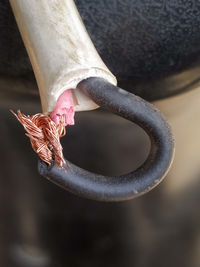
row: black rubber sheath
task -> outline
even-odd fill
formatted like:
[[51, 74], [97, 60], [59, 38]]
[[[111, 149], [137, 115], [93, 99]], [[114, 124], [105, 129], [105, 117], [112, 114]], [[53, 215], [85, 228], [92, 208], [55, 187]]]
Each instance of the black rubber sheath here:
[[147, 192], [153, 188], [162, 181], [168, 171], [172, 161], [174, 152], [174, 143], [170, 127], [163, 115], [152, 105], [139, 97], [113, 85], [101, 78], [92, 77], [80, 82], [77, 87], [80, 90], [89, 95], [92, 100], [104, 109], [116, 114], [141, 126], [149, 136], [151, 141], [151, 149], [148, 157], [144, 164], [136, 170], [130, 173], [120, 176], [111, 177], [99, 175], [80, 168], [66, 160], [66, 164], [63, 169], [57, 167], [55, 163], [50, 166], [43, 162], [39, 161], [38, 169], [40, 174], [49, 180], [64, 188], [66, 190], [86, 198], [103, 201], [121, 201], [131, 199]]

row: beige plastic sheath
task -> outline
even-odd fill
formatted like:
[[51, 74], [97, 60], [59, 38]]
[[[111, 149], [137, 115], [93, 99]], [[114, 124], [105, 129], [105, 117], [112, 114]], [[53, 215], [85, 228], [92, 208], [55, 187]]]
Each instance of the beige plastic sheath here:
[[[77, 10], [73, 0], [10, 0], [11, 5], [19, 28], [28, 53], [30, 58], [39, 88], [43, 112], [46, 113], [51, 111], [55, 108], [56, 101], [59, 96], [64, 90], [72, 88], [76, 88], [77, 84], [83, 79], [94, 76], [104, 78], [115, 85], [117, 83], [115, 78], [102, 61], [88, 35]], [[96, 108], [96, 104], [76, 89], [74, 89], [75, 111], [89, 110]]]

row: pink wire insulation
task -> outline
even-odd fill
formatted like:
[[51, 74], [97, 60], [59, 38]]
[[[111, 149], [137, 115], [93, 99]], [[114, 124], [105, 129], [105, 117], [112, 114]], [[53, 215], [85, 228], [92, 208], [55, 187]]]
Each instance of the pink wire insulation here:
[[63, 116], [64, 114], [65, 120], [65, 126], [70, 125], [74, 125], [74, 115], [75, 115], [73, 99], [71, 90], [69, 89], [67, 90], [65, 90], [59, 97], [56, 104], [55, 108], [50, 114], [51, 119], [54, 121], [57, 126], [60, 122], [61, 116]]

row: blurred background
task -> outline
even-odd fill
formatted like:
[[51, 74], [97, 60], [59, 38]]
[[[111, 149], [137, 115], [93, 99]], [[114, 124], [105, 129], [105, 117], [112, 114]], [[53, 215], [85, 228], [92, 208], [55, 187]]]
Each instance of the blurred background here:
[[[0, 0], [0, 119], [1, 123], [0, 156], [0, 266], [5, 267], [91, 267], [125, 267], [167, 267], [171, 266], [182, 267], [200, 267], [200, 215], [198, 202], [200, 198], [200, 128], [199, 124], [200, 106], [200, 59], [200, 2], [187, 0], [150, 0], [146, 1], [94, 0], [75, 1], [89, 33], [96, 47], [106, 64], [117, 77], [120, 86], [152, 102], [164, 113], [172, 127], [176, 143], [176, 154], [172, 168], [165, 180], [151, 192], [137, 199], [120, 203], [103, 203], [80, 198], [64, 191], [37, 174], [37, 156], [33, 151], [23, 128], [9, 111], [19, 109], [26, 114], [34, 114], [41, 111], [39, 95], [31, 66], [9, 5], [8, 0]], [[67, 134], [62, 140], [65, 157], [74, 163], [88, 170], [103, 174], [112, 175], [125, 173], [136, 168], [142, 164], [148, 155], [150, 143], [145, 133], [137, 126], [123, 119], [99, 109], [95, 111], [77, 113], [75, 119], [77, 125], [67, 128]]]

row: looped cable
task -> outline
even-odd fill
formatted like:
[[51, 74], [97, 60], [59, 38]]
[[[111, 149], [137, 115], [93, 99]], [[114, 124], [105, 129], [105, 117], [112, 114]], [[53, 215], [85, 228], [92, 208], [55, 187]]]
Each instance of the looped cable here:
[[151, 104], [139, 97], [113, 85], [101, 78], [92, 77], [82, 81], [78, 84], [77, 88], [86, 94], [98, 105], [108, 111], [118, 115], [139, 125], [148, 135], [151, 141], [151, 148], [148, 157], [144, 163], [136, 170], [127, 174], [119, 176], [104, 176], [87, 171], [73, 164], [66, 160], [66, 170], [59, 168], [54, 162], [49, 166], [45, 163], [39, 160], [38, 169], [40, 174], [60, 186], [66, 190], [86, 198], [102, 201], [121, 201], [131, 199], [141, 195], [149, 191], [161, 182], [167, 173], [172, 163], [174, 152], [174, 142], [169, 124], [160, 112]]

